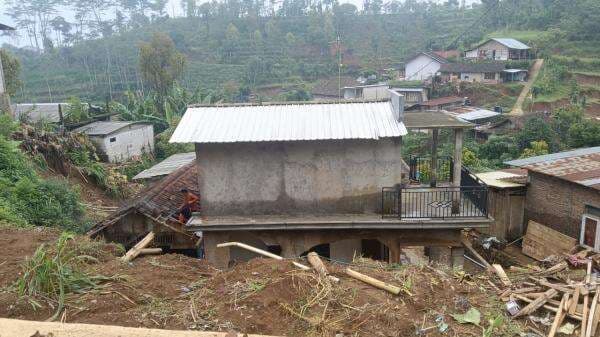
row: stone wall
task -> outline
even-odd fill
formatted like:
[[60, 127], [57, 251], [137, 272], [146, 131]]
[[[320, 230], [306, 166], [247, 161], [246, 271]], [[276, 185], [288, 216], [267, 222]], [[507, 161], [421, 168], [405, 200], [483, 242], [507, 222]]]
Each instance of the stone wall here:
[[596, 207], [600, 207], [600, 191], [550, 176], [529, 171], [530, 183], [527, 190], [525, 209], [525, 223], [530, 220], [538, 222], [572, 237], [579, 239], [581, 221], [581, 217], [585, 210], [585, 205], [590, 205]]
[[328, 213], [366, 213], [379, 211], [381, 204], [381, 188], [401, 183], [407, 169], [401, 157], [401, 140], [397, 138], [377, 140], [347, 140], [218, 144], [204, 144], [196, 146], [197, 162], [199, 169], [199, 188], [201, 192], [203, 213], [207, 215], [226, 215]]

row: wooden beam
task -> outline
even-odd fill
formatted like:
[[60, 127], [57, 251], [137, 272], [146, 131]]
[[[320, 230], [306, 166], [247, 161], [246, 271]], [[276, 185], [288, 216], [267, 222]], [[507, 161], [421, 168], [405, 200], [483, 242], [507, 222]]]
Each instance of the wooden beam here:
[[554, 320], [549, 333], [547, 337], [554, 337], [566, 314], [565, 310], [564, 309], [568, 301], [569, 295], [564, 293]]
[[163, 252], [162, 248], [143, 248], [145, 249], [141, 249], [139, 255], [155, 255], [162, 254]]
[[[527, 297], [519, 294], [515, 294], [514, 297], [518, 299], [527, 303], [530, 303], [534, 301], [534, 300]], [[559, 309], [556, 307], [546, 304], [542, 306], [545, 310], [546, 309], [555, 313], [557, 313]], [[573, 319], [580, 321], [582, 321], [582, 316], [577, 313], [573, 314], [567, 314], [567, 316]]]
[[596, 292], [591, 303], [591, 307], [589, 311], [589, 316], [587, 320], [586, 331], [585, 337], [591, 337], [592, 335], [593, 328], [594, 322], [594, 318], [596, 313], [596, 309], [598, 302], [598, 300], [599, 292]]
[[141, 250], [147, 247], [153, 240], [155, 236], [155, 233], [151, 231], [139, 242], [126, 253], [121, 259], [124, 262], [129, 262], [134, 259], [140, 254]]
[[464, 247], [475, 256], [477, 260], [479, 260], [489, 271], [493, 268], [491, 264], [476, 251], [472, 246], [471, 242], [467, 241], [469, 240], [464, 237], [461, 237], [461, 241]]
[[508, 287], [512, 286], [512, 283], [510, 279], [505, 272], [501, 265], [497, 264], [492, 264], [493, 269], [500, 279], [505, 286]]
[[543, 296], [537, 298], [526, 306], [521, 309], [515, 316], [515, 317], [519, 317], [524, 315], [528, 315], [532, 313], [545, 304], [548, 300], [552, 298], [558, 294], [558, 291], [554, 289], [549, 289], [549, 290], [545, 292]]

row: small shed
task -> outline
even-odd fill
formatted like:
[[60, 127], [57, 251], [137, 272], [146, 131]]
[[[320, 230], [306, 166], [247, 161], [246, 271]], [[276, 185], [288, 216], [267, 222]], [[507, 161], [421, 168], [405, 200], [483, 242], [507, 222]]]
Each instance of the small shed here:
[[405, 97], [405, 105], [409, 106], [427, 101], [429, 97], [428, 98], [428, 93], [429, 89], [424, 87], [396, 87], [389, 89], [396, 92]]
[[342, 91], [344, 99], [365, 100], [377, 100], [388, 99], [390, 98], [390, 94], [388, 89], [390, 85], [383, 83], [379, 84], [367, 85], [348, 87], [344, 87]]
[[96, 146], [101, 155], [103, 160], [113, 163], [125, 162], [135, 157], [140, 156], [145, 153], [152, 153], [154, 149], [154, 133], [152, 124], [141, 122], [115, 121], [97, 121], [78, 128], [72, 131], [87, 134]]
[[489, 188], [488, 196], [489, 200], [489, 213], [494, 220], [490, 227], [482, 230], [482, 231], [491, 236], [510, 241], [520, 238], [524, 233], [524, 217], [527, 170], [513, 169], [502, 170], [475, 174], [476, 177], [485, 183]]
[[512, 38], [491, 38], [472, 49], [465, 52], [465, 59], [485, 59], [506, 61], [507, 60], [516, 60], [529, 59], [531, 56], [530, 47], [522, 42]]

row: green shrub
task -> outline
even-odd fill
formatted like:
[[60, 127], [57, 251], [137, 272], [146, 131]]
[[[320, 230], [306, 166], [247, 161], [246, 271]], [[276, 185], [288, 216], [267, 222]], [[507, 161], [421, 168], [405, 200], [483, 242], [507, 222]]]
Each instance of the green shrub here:
[[18, 126], [16, 122], [14, 122], [14, 121], [10, 115], [0, 113], [0, 137], [5, 137], [6, 139], [10, 139], [11, 134], [15, 132], [18, 128]]

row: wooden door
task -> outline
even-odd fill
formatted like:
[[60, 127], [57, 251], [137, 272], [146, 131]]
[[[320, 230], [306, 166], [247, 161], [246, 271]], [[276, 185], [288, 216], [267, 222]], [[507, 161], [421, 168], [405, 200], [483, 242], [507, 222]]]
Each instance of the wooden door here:
[[584, 217], [583, 226], [584, 226], [583, 235], [583, 244], [598, 250], [597, 244], [596, 237], [598, 221], [592, 218]]

